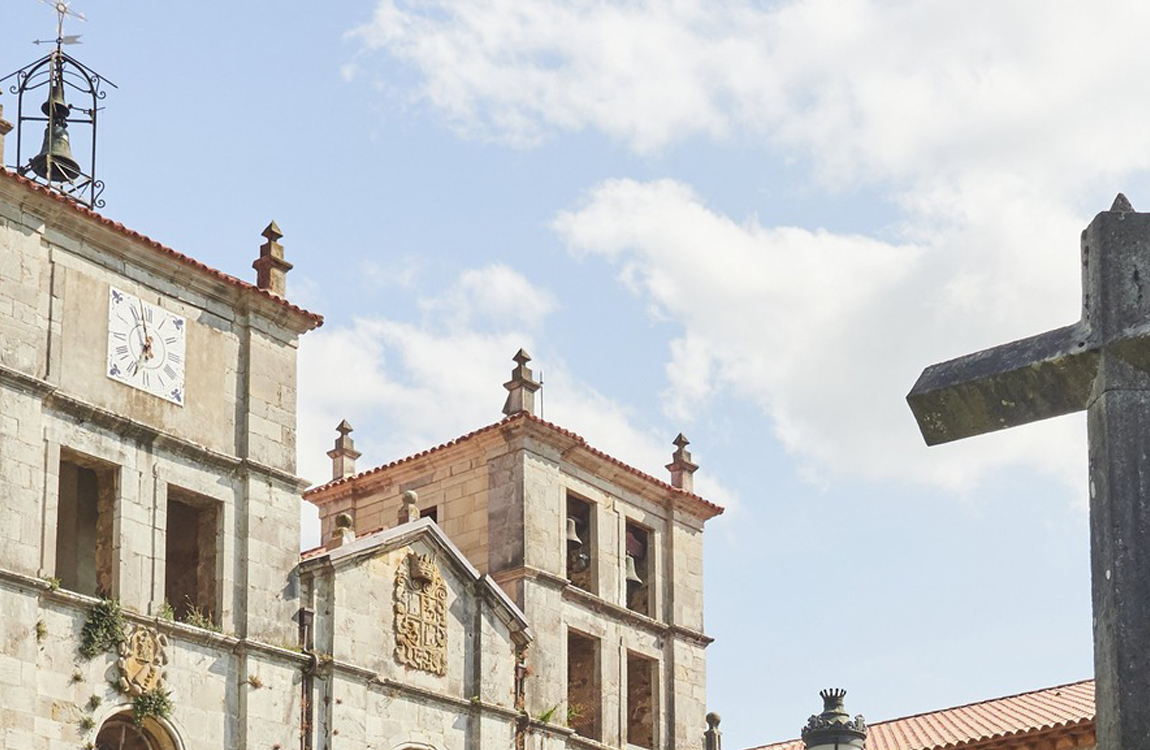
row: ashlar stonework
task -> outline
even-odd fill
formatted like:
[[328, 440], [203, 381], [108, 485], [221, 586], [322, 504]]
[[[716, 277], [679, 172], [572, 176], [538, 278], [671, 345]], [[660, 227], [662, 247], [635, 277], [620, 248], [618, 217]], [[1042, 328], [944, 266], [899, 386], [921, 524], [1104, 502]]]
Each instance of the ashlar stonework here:
[[[278, 227], [264, 234], [274, 251], [258, 286], [226, 276], [0, 168], [0, 642], [0, 749], [43, 750], [109, 745], [131, 736], [157, 750], [232, 747], [303, 750], [488, 750], [577, 750], [634, 745], [682, 750], [702, 745], [707, 637], [702, 630], [702, 524], [722, 510], [691, 493], [687, 483], [661, 481], [593, 449], [582, 438], [532, 415], [535, 384], [520, 352], [504, 419], [443, 447], [356, 475], [349, 423], [343, 422], [333, 459], [333, 481], [305, 497], [320, 507], [323, 546], [300, 554], [300, 494], [308, 483], [295, 476], [296, 357], [299, 338], [323, 320], [288, 302]], [[185, 397], [181, 406], [107, 375], [108, 299], [113, 288], [186, 322]], [[103, 597], [119, 601], [127, 631], [122, 646], [77, 662], [78, 635]], [[628, 609], [627, 560], [636, 553], [649, 607]], [[565, 533], [573, 498], [587, 505], [577, 551]], [[573, 586], [566, 563], [572, 553], [589, 563], [587, 588]], [[578, 635], [588, 658], [571, 662], [587, 679], [570, 681], [568, 643]], [[142, 695], [160, 708], [140, 723], [133, 710]], [[641, 551], [627, 548], [627, 533], [647, 540]]]

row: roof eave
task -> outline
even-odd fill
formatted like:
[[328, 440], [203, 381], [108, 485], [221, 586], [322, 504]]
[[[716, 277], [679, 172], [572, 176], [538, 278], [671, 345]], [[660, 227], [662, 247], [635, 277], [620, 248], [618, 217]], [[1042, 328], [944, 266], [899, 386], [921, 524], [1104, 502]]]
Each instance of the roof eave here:
[[323, 316], [306, 310], [268, 291], [211, 267], [100, 214], [46, 187], [0, 166], [0, 185], [11, 185], [23, 191], [25, 199], [15, 201], [19, 207], [51, 221], [54, 226], [74, 222], [76, 233], [84, 233], [93, 229], [127, 239], [132, 244], [144, 250], [139, 256], [146, 263], [150, 252], [194, 271], [207, 282], [220, 283], [240, 293], [243, 306], [298, 334], [313, 330], [323, 325]]

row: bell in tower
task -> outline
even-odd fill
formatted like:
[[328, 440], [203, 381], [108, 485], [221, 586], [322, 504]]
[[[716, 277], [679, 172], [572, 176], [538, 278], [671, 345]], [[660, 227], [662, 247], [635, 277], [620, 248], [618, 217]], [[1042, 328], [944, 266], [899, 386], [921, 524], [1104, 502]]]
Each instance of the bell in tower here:
[[[96, 176], [96, 134], [100, 101], [106, 97], [103, 85], [115, 86], [65, 52], [65, 47], [79, 43], [79, 35], [64, 35], [63, 30], [65, 17], [84, 20], [83, 15], [70, 9], [67, 0], [42, 0], [58, 14], [57, 37], [51, 40], [38, 40], [33, 43], [54, 45], [52, 51], [40, 59], [0, 80], [16, 79], [11, 91], [17, 96], [16, 161], [12, 168], [18, 173], [91, 208], [100, 208], [105, 204], [101, 197], [105, 185]], [[74, 152], [71, 129], [81, 128], [81, 155], [79, 160]], [[44, 96], [40, 89], [47, 94], [37, 113], [33, 105], [26, 107], [24, 98]], [[37, 137], [41, 137], [39, 150], [25, 160], [24, 155]]]
[[64, 99], [62, 82], [53, 81], [49, 98], [40, 109], [48, 118], [40, 152], [32, 157], [29, 166], [36, 175], [50, 182], [74, 182], [81, 174], [80, 166], [73, 157], [67, 130], [67, 120], [70, 110]]

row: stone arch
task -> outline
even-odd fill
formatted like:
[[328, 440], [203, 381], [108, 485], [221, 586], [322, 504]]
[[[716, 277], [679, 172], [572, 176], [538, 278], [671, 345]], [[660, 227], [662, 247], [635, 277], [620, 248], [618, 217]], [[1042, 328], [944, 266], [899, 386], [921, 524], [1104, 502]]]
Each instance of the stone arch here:
[[138, 724], [135, 720], [130, 705], [116, 708], [101, 724], [99, 729], [96, 733], [95, 750], [184, 750], [184, 746], [173, 726], [166, 720], [156, 717], [148, 717]]
[[435, 746], [419, 742], [401, 742], [393, 747], [393, 750], [436, 750]]

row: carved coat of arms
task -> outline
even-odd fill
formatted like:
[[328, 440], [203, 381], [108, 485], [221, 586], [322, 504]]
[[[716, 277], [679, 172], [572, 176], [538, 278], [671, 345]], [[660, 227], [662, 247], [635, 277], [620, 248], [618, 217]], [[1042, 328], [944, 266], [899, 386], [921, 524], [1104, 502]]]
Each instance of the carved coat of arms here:
[[164, 668], [168, 661], [166, 651], [168, 641], [165, 635], [159, 633], [155, 630], [138, 624], [121, 644], [119, 650], [118, 668], [120, 673], [120, 689], [131, 695], [141, 695], [161, 686], [165, 675]]
[[412, 553], [399, 566], [396, 574], [394, 602], [396, 646], [395, 653], [397, 661], [405, 665], [440, 675], [445, 675], [447, 664], [447, 589], [440, 572], [431, 555]]

